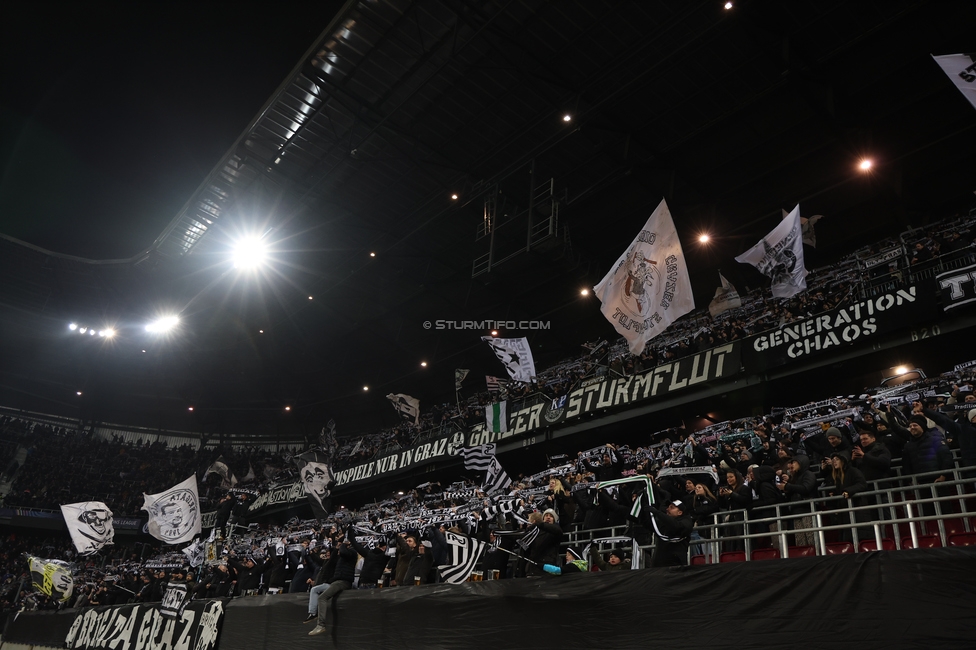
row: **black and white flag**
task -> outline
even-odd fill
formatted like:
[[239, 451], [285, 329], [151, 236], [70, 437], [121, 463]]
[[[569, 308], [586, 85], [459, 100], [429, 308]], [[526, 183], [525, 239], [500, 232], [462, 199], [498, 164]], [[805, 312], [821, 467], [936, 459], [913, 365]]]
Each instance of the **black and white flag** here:
[[460, 450], [460, 454], [464, 461], [464, 466], [465, 470], [480, 471], [484, 471], [488, 470], [491, 460], [495, 458], [495, 443], [471, 447], [465, 447]]
[[484, 488], [486, 493], [491, 494], [497, 491], [507, 489], [512, 483], [512, 481], [493, 454], [489, 463]]
[[772, 231], [746, 252], [736, 257], [736, 261], [754, 266], [761, 273], [770, 278], [772, 282], [771, 289], [773, 296], [779, 298], [789, 298], [806, 289], [806, 270], [804, 264], [804, 259], [799, 204], [792, 212], [775, 227]]
[[179, 583], [169, 582], [166, 587], [160, 606], [160, 614], [164, 617], [172, 619], [177, 619], [181, 617], [186, 606], [190, 599], [186, 583]]
[[976, 54], [951, 54], [953, 55], [931, 56], [954, 84], [972, 105], [976, 109]]
[[603, 279], [594, 288], [594, 293], [601, 302], [601, 311], [617, 332], [627, 340], [631, 354], [640, 354], [649, 340], [662, 333], [679, 317], [694, 310], [695, 304], [684, 255], [667, 203], [662, 200], [624, 253], [617, 260]]
[[742, 303], [741, 299], [735, 288], [720, 272], [719, 274], [721, 286], [717, 288], [713, 299], [709, 305], [709, 312], [713, 319], [720, 314], [731, 309], [741, 307]]
[[197, 482], [194, 474], [185, 481], [163, 492], [152, 495], [144, 494], [144, 504], [142, 508], [149, 513], [148, 532], [155, 538], [169, 544], [176, 544], [189, 541], [195, 536], [200, 534], [202, 529]]
[[205, 471], [204, 479], [211, 474], [216, 474], [222, 477], [221, 488], [225, 489], [229, 489], [235, 486], [239, 482], [227, 464], [222, 455]]
[[114, 544], [113, 513], [103, 502], [81, 502], [80, 503], [61, 505], [61, 510], [70, 535], [75, 547], [80, 555], [89, 555], [95, 553], [106, 545]]
[[505, 367], [510, 377], [514, 380], [528, 383], [534, 381], [536, 374], [532, 352], [526, 338], [498, 338], [486, 336], [481, 339], [487, 342], [499, 360]]
[[191, 567], [200, 567], [206, 559], [206, 543], [197, 538], [190, 545], [181, 550], [186, 557], [188, 562]]
[[493, 395], [497, 395], [503, 392], [509, 380], [503, 380], [497, 377], [486, 375], [486, 384], [488, 392]]
[[329, 498], [333, 479], [330, 468], [328, 456], [323, 452], [315, 450], [311, 450], [292, 458], [299, 470], [299, 476], [315, 519], [324, 519], [328, 516], [331, 503]]
[[418, 399], [412, 397], [404, 394], [391, 394], [386, 396], [403, 419], [412, 422], [416, 425], [419, 425], [420, 404]]
[[460, 391], [463, 381], [469, 373], [469, 369], [455, 369], [455, 377], [456, 391]]
[[475, 539], [447, 531], [445, 535], [448, 544], [449, 554], [449, 564], [439, 566], [442, 580], [453, 584], [458, 584], [466, 581], [476, 566], [486, 548], [486, 544]]

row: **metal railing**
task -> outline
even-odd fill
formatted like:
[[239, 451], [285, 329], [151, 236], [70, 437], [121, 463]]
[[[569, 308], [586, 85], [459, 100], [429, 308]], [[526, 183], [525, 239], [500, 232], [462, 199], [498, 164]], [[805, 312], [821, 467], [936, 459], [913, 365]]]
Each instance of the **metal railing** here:
[[[952, 535], [963, 533], [976, 533], [976, 469], [969, 467], [905, 476], [896, 476], [871, 482], [875, 489], [857, 494], [850, 500], [840, 496], [821, 496], [812, 499], [747, 510], [721, 511], [713, 515], [711, 524], [694, 527], [701, 539], [692, 539], [687, 557], [701, 557], [705, 564], [720, 563], [723, 553], [743, 553], [735, 561], [754, 561], [753, 551], [774, 549], [772, 557], [789, 558], [791, 550], [809, 555], [809, 546], [817, 556], [829, 555], [837, 544], [851, 546], [839, 552], [862, 552], [870, 550], [909, 548], [903, 543], [911, 540], [910, 548], [918, 548], [922, 537], [938, 536], [938, 546], [949, 547]], [[633, 536], [634, 526], [618, 526], [607, 528], [576, 530], [567, 534], [563, 546], [582, 545], [600, 537]], [[798, 535], [809, 536], [813, 543], [791, 544], [790, 539]], [[653, 552], [655, 543], [638, 546], [648, 554]], [[947, 476], [946, 482], [932, 483], [938, 476]], [[838, 542], [828, 542], [828, 537], [840, 537]], [[641, 533], [649, 535], [641, 526]]]

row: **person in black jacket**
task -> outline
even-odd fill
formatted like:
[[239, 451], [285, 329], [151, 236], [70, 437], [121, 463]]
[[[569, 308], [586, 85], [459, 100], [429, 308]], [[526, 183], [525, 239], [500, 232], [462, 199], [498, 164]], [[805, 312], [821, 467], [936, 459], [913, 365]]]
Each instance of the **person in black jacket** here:
[[533, 512], [529, 516], [529, 528], [526, 536], [534, 534], [534, 538], [527, 550], [527, 558], [533, 562], [527, 563], [526, 576], [539, 575], [546, 575], [542, 567], [546, 564], [557, 564], [559, 545], [563, 535], [563, 530], [555, 523], [556, 516], [554, 511], [548, 510], [544, 513]]
[[693, 525], [690, 515], [685, 512], [687, 506], [680, 500], [673, 501], [662, 511], [649, 504], [646, 494], [641, 495], [642, 503], [640, 519], [647, 526], [653, 530], [658, 539], [655, 548], [652, 560], [652, 566], [656, 568], [672, 566], [683, 566], [687, 564], [688, 547]]
[[[803, 513], [810, 512], [809, 503], [804, 503], [816, 495], [817, 485], [817, 477], [810, 469], [810, 458], [804, 455], [797, 455], [787, 464], [789, 472], [782, 474], [780, 483], [776, 486], [784, 493], [788, 502], [797, 504], [791, 507], [791, 514], [796, 515]], [[799, 530], [813, 527], [812, 515], [791, 519], [793, 529]], [[814, 533], [797, 533], [796, 535], [796, 545], [803, 546], [814, 544]]]
[[860, 445], [853, 449], [851, 456], [852, 465], [861, 471], [867, 481], [875, 481], [889, 476], [891, 464], [891, 454], [887, 447], [877, 441], [877, 437], [874, 429], [865, 427], [860, 429], [859, 436]]
[[359, 579], [359, 588], [375, 588], [379, 580], [381, 579], [388, 560], [386, 554], [388, 546], [386, 539], [381, 539], [372, 550], [364, 547], [352, 536], [351, 541], [352, 548], [360, 555], [363, 556], [364, 560]]
[[336, 551], [339, 557], [336, 566], [335, 573], [329, 587], [319, 597], [317, 605], [317, 626], [307, 634], [313, 636], [323, 634], [327, 631], [328, 613], [334, 598], [346, 589], [350, 589], [355, 578], [355, 570], [358, 559], [358, 554], [352, 547], [351, 540], [355, 534], [351, 527], [347, 531], [345, 539]]
[[[910, 417], [908, 429], [912, 438], [904, 447], [902, 455], [903, 473], [908, 474], [928, 473], [943, 470], [951, 470], [954, 465], [951, 452], [947, 446], [941, 433], [936, 429], [928, 429], [925, 415], [917, 414]], [[947, 472], [934, 478], [925, 479], [934, 482], [942, 482], [946, 480]]]

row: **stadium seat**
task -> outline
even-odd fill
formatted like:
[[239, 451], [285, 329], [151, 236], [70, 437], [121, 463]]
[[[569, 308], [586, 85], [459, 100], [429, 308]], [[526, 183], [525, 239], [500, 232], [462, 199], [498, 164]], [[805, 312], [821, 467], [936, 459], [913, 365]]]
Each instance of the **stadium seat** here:
[[958, 534], [949, 535], [947, 539], [948, 546], [976, 546], [976, 533], [956, 533]]
[[[864, 540], [859, 543], [859, 552], [869, 552], [878, 550], [876, 540]], [[894, 540], [887, 538], [882, 538], [882, 549], [888, 551], [894, 551], [896, 548]]]
[[964, 519], [960, 518], [951, 518], [943, 520], [945, 527], [946, 535], [949, 536], [966, 532]]
[[693, 555], [691, 558], [691, 564], [692, 566], [708, 564], [709, 556], [704, 555], [700, 554], [698, 555]]
[[[937, 535], [924, 535], [919, 537], [919, 543], [918, 548], [942, 548], [941, 538]], [[910, 549], [914, 548], [911, 536], [902, 538], [901, 549]]]
[[772, 547], [762, 548], [751, 551], [751, 559], [754, 561], [776, 559], [780, 559], [781, 555], [779, 549]]
[[788, 549], [788, 554], [789, 558], [804, 557], [816, 557], [816, 550], [814, 546], [804, 545], [806, 546], [790, 546]]
[[841, 554], [849, 554], [854, 553], [854, 545], [850, 542], [835, 542], [831, 543], [826, 543], [825, 550], [826, 554], [830, 555]]
[[729, 552], [722, 552], [720, 555], [720, 563], [733, 562], [743, 562], [746, 560], [745, 551], [731, 551]]

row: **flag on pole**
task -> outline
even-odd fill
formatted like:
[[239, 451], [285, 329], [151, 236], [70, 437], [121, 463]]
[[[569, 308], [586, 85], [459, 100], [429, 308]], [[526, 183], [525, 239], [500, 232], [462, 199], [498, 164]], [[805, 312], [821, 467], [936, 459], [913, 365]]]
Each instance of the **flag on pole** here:
[[497, 395], [503, 392], [508, 383], [508, 380], [504, 380], [497, 377], [486, 375], [486, 383], [488, 392], [493, 395]]
[[479, 561], [487, 545], [475, 539], [448, 531], [445, 535], [448, 544], [449, 554], [449, 564], [439, 566], [442, 580], [453, 584], [458, 584], [466, 581]]
[[206, 559], [206, 543], [198, 538], [195, 538], [192, 543], [183, 549], [182, 552], [187, 558], [187, 560], [191, 567], [200, 567]]
[[386, 396], [391, 402], [393, 406], [404, 420], [411, 421], [416, 425], [419, 425], [419, 412], [420, 414], [419, 400], [410, 396], [403, 394], [391, 394]]
[[492, 454], [489, 464], [483, 489], [487, 494], [506, 489], [512, 484], [512, 481], [500, 464], [496, 457]]
[[463, 381], [469, 373], [469, 369], [455, 369], [455, 377], [456, 391], [460, 391]]
[[508, 431], [507, 400], [490, 404], [486, 407], [486, 430], [497, 433]]
[[781, 221], [772, 231], [746, 252], [736, 257], [736, 261], [752, 265], [772, 280], [771, 290], [774, 297], [789, 298], [806, 289], [805, 271], [799, 208], [798, 204], [787, 218]]
[[325, 519], [328, 515], [331, 504], [330, 497], [333, 480], [329, 463], [329, 458], [323, 451], [311, 450], [292, 458], [299, 470], [299, 476], [309, 504], [316, 519]]
[[321, 449], [330, 460], [334, 458], [339, 446], [337, 439], [336, 429], [336, 425], [333, 419], [330, 419], [320, 433], [318, 443]]
[[931, 56], [974, 108], [976, 108], [976, 54], [951, 54], [953, 55]]
[[220, 488], [229, 489], [235, 486], [239, 482], [227, 464], [222, 455], [205, 471], [204, 479], [211, 474], [218, 474], [222, 479]]
[[684, 255], [666, 202], [662, 199], [628, 249], [621, 255], [607, 274], [594, 288], [595, 295], [601, 300], [601, 311], [614, 327], [628, 342], [631, 353], [640, 354], [648, 341], [663, 332], [672, 322], [695, 308], [693, 296]]
[[719, 274], [721, 286], [717, 288], [714, 296], [712, 300], [709, 304], [709, 312], [713, 319], [718, 315], [731, 309], [741, 307], [742, 303], [740, 296], [734, 287], [720, 272]]
[[149, 513], [148, 532], [155, 538], [168, 544], [176, 544], [189, 541], [195, 536], [200, 534], [202, 530], [197, 483], [195, 475], [191, 475], [187, 480], [163, 492], [152, 495], [144, 494], [144, 504], [142, 508]]
[[71, 565], [61, 560], [46, 559], [29, 555], [27, 557], [33, 586], [40, 592], [60, 602], [67, 602], [73, 593], [74, 582]]
[[497, 338], [485, 335], [482, 340], [487, 342], [499, 360], [505, 367], [510, 377], [514, 380], [528, 383], [534, 381], [536, 374], [532, 353], [526, 338]]
[[464, 466], [465, 470], [474, 471], [484, 471], [488, 469], [490, 462], [494, 457], [495, 451], [495, 444], [487, 444], [478, 446], [461, 448], [460, 453], [464, 462]]
[[95, 553], [106, 545], [114, 544], [113, 512], [102, 502], [80, 502], [80, 503], [61, 505], [61, 510], [71, 538], [77, 550], [80, 555], [89, 555]]

